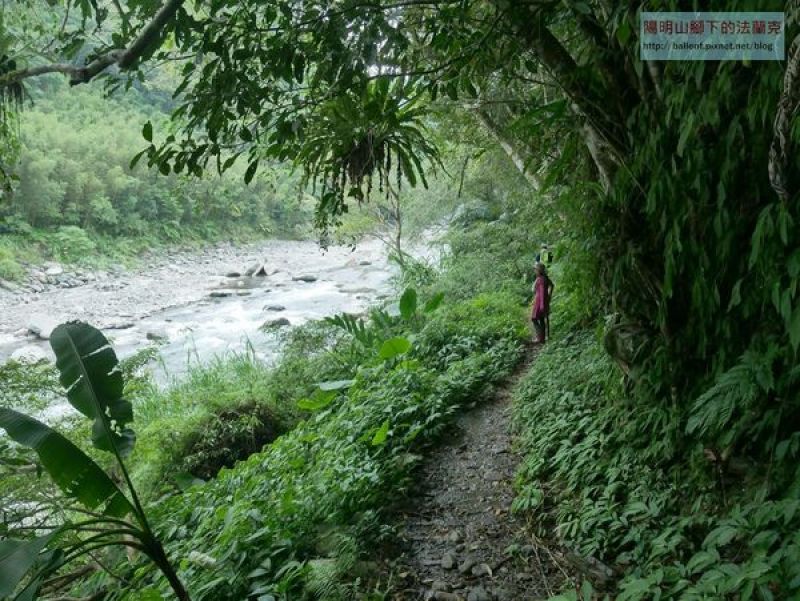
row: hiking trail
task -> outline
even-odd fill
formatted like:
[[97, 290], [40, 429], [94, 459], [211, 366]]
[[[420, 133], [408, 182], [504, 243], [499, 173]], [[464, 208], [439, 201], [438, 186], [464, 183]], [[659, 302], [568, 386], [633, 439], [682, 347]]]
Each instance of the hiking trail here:
[[568, 576], [555, 555], [532, 535], [523, 517], [511, 512], [514, 476], [519, 460], [512, 447], [511, 422], [511, 396], [516, 384], [533, 363], [537, 350], [529, 350], [512, 376], [488, 393], [490, 397], [477, 403], [475, 408], [464, 412], [456, 420], [444, 443], [432, 449], [418, 472], [416, 483], [396, 520], [400, 541], [400, 554], [392, 563], [397, 578], [392, 599], [396, 601], [523, 601], [544, 599], [555, 593]]

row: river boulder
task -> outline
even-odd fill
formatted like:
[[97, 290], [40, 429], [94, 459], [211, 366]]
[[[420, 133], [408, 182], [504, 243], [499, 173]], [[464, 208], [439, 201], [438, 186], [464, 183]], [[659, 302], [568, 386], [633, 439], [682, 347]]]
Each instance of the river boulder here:
[[46, 315], [33, 315], [28, 324], [28, 332], [32, 335], [42, 340], [49, 340], [52, 331], [59, 325], [58, 321]]
[[53, 277], [58, 276], [64, 273], [64, 269], [58, 264], [47, 264], [50, 265], [46, 268], [45, 273], [48, 276]]
[[33, 363], [47, 359], [47, 354], [45, 350], [38, 346], [34, 345], [27, 345], [15, 350], [10, 356], [10, 360], [20, 362]]
[[245, 271], [244, 275], [252, 277], [264, 277], [273, 273], [275, 273], [276, 270], [270, 268], [267, 264], [259, 262], [254, 264], [249, 267]]
[[150, 341], [157, 342], [163, 342], [168, 340], [168, 335], [166, 331], [158, 329], [160, 330], [154, 330], [146, 332], [146, 339]]
[[286, 317], [282, 317], [266, 321], [263, 325], [261, 329], [274, 329], [291, 325], [291, 322]]

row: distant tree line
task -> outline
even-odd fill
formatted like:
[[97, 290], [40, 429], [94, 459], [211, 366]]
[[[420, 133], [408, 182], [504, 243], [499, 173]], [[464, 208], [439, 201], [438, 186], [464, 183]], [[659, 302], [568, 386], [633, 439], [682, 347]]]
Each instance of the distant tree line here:
[[244, 227], [271, 233], [292, 231], [307, 220], [299, 190], [299, 177], [294, 177], [286, 166], [276, 165], [246, 185], [242, 174], [235, 168], [222, 177], [214, 175], [198, 178], [172, 174], [166, 176], [142, 164], [130, 169], [131, 158], [143, 148], [142, 129], [144, 122], [166, 120], [164, 101], [158, 94], [134, 91], [108, 99], [99, 88], [68, 89], [62, 81], [45, 82], [31, 94], [32, 102], [20, 123], [20, 146], [14, 170], [17, 178], [8, 197], [0, 208], [4, 231], [12, 231], [26, 224], [35, 228], [53, 229], [62, 226], [73, 226], [108, 235], [180, 237], [180, 228], [212, 224], [221, 227]]

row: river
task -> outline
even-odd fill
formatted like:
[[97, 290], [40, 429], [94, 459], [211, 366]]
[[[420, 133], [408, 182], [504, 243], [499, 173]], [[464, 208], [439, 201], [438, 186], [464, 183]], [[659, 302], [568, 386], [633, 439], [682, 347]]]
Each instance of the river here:
[[[0, 363], [13, 355], [53, 357], [48, 342], [32, 334], [30, 330], [51, 328], [54, 324], [74, 319], [87, 321], [105, 332], [122, 358], [150, 344], [159, 343], [160, 359], [151, 367], [159, 383], [182, 377], [191, 363], [206, 362], [217, 355], [245, 350], [250, 343], [257, 356], [268, 361], [276, 355], [278, 344], [275, 335], [263, 333], [259, 328], [267, 320], [285, 318], [293, 326], [341, 312], [357, 313], [392, 294], [391, 279], [396, 269], [388, 260], [383, 246], [376, 241], [359, 244], [356, 248], [337, 246], [323, 252], [314, 241], [273, 240], [241, 247], [220, 245], [193, 252], [183, 252], [159, 258], [134, 271], [118, 273], [72, 288], [22, 294], [3, 291], [0, 297]], [[264, 264], [267, 276], [235, 276], [246, 271], [248, 266]]]

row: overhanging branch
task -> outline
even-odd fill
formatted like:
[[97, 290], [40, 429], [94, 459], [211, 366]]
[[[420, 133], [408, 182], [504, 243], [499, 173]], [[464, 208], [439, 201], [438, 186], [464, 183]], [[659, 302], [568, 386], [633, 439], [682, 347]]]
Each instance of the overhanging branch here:
[[29, 78], [51, 73], [62, 73], [69, 76], [71, 85], [86, 83], [111, 66], [116, 65], [122, 70], [130, 68], [156, 40], [162, 31], [174, 17], [184, 0], [166, 0], [162, 7], [158, 10], [151, 21], [143, 27], [138, 36], [125, 48], [118, 48], [110, 50], [84, 65], [74, 65], [66, 63], [55, 63], [12, 71], [0, 77], [0, 87], [12, 85]]

